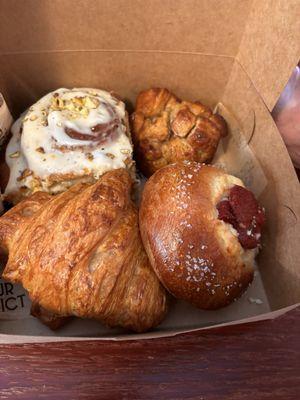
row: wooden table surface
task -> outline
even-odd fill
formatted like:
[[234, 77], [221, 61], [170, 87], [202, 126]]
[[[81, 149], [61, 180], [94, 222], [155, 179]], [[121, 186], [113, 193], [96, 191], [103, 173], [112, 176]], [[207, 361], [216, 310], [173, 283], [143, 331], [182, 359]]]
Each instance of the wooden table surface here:
[[300, 307], [275, 320], [224, 328], [205, 332], [180, 335], [176, 337], [141, 341], [113, 342], [73, 342], [56, 344], [0, 345], [0, 399], [136, 399], [233, 399], [254, 399], [287, 400], [300, 398]]

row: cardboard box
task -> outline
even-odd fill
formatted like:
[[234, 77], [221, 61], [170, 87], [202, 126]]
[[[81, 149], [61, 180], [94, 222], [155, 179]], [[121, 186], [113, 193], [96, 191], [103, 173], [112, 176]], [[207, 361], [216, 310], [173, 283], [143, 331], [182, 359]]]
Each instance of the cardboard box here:
[[[1, 4], [0, 45], [1, 72], [0, 77], [0, 89], [15, 117], [44, 94], [59, 87], [96, 87], [114, 90], [125, 99], [131, 111], [139, 90], [155, 86], [167, 87], [181, 97], [193, 100], [198, 99], [213, 107], [217, 104], [220, 112], [226, 114], [231, 130], [231, 139], [221, 146], [237, 146], [243, 157], [237, 156], [226, 166], [240, 176], [247, 172], [247, 182], [266, 208], [268, 221], [263, 248], [258, 258], [259, 271], [253, 285], [241, 299], [223, 310], [204, 312], [180, 302], [175, 303], [164, 323], [152, 332], [140, 335], [126, 335], [120, 331], [107, 329], [94, 321], [76, 320], [55, 334], [28, 315], [29, 304], [21, 287], [2, 287], [1, 305], [9, 295], [24, 301], [22, 310], [2, 313], [0, 325], [0, 343], [8, 343], [97, 339], [130, 339], [169, 336], [191, 330], [276, 317], [300, 303], [300, 249], [299, 242], [300, 190], [297, 178], [282, 140], [269, 114], [299, 58], [300, 4], [298, 0], [174, 0], [127, 1], [123, 0], [97, 1], [46, 0], [38, 2], [33, 0], [22, 2], [11, 0]], [[216, 158], [224, 156], [221, 149]], [[263, 303], [256, 302], [258, 294]]]

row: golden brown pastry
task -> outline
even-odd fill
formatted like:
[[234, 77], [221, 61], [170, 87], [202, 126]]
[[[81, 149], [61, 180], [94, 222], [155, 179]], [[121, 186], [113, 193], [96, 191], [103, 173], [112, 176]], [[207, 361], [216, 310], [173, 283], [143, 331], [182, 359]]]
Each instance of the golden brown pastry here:
[[198, 102], [182, 101], [166, 89], [155, 88], [143, 91], [137, 96], [135, 111], [131, 117], [132, 127], [132, 134], [138, 166], [145, 176], [149, 177], [157, 170], [168, 164], [180, 161], [187, 160], [207, 163], [211, 161], [216, 151], [220, 138], [227, 134], [227, 126], [225, 120], [219, 115], [213, 114], [210, 108]]
[[67, 323], [71, 318], [72, 317], [62, 317], [59, 315], [49, 311], [42, 307], [37, 303], [33, 303], [30, 311], [31, 315], [39, 319], [42, 323], [50, 328], [50, 329], [55, 330], [59, 329], [61, 327]]
[[139, 332], [147, 330], [160, 323], [166, 312], [166, 294], [150, 265], [142, 244], [139, 232], [137, 211], [130, 198], [132, 182], [128, 172], [124, 168], [105, 173], [95, 185], [78, 184], [61, 194], [53, 197], [46, 193], [38, 192], [21, 202], [0, 218], [0, 243], [8, 250], [9, 256], [3, 275], [8, 281], [23, 284], [33, 302], [50, 312], [63, 316], [74, 316], [97, 319], [111, 327], [119, 326]]
[[140, 211], [140, 226], [143, 242], [152, 266], [163, 284], [175, 297], [183, 299], [203, 309], [215, 309], [225, 306], [241, 295], [253, 279], [254, 261], [259, 245], [262, 226], [264, 222], [264, 211], [259, 206], [253, 194], [245, 188], [241, 180], [215, 167], [193, 162], [184, 162], [167, 166], [156, 172], [147, 182], [143, 193]]

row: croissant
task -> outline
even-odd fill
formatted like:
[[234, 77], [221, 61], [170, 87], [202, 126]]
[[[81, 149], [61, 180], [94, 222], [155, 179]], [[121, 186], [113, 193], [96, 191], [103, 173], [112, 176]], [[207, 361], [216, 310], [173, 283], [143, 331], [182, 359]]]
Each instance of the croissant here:
[[165, 315], [167, 308], [166, 293], [151, 267], [142, 244], [139, 231], [137, 211], [130, 197], [132, 182], [128, 172], [124, 168], [105, 173], [96, 184], [79, 183], [64, 193], [54, 196], [39, 191], [22, 201], [0, 218], [0, 242], [10, 256], [2, 276], [7, 280], [16, 283], [22, 283], [33, 302], [49, 312], [65, 317], [72, 316], [97, 319], [109, 326], [114, 327], [118, 326], [139, 332], [147, 330], [159, 324]]

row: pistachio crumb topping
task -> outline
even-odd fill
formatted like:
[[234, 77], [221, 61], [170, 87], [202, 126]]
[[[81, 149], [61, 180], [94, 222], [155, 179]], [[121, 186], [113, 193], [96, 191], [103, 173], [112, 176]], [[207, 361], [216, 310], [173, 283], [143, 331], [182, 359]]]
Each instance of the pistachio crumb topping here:
[[105, 153], [106, 156], [112, 159], [116, 158], [115, 157], [115, 155], [111, 153]]
[[21, 181], [28, 177], [32, 175], [33, 173], [30, 169], [27, 169], [23, 170], [21, 174], [17, 179], [17, 181]]
[[122, 149], [119, 151], [123, 154], [130, 154], [130, 150], [128, 149]]
[[92, 153], [86, 153], [86, 158], [91, 161], [94, 160], [94, 157]]
[[124, 161], [124, 165], [125, 164], [127, 168], [131, 168], [134, 164], [134, 161], [128, 157], [128, 159], [127, 157]]
[[8, 155], [10, 156], [8, 157], [13, 158], [18, 158], [20, 155], [20, 151], [17, 151]]
[[45, 154], [45, 151], [43, 147], [38, 147], [37, 149], [36, 147], [36, 151], [40, 153]]
[[63, 99], [59, 97], [54, 95], [51, 104], [50, 109], [56, 111], [61, 111], [66, 110], [71, 112], [70, 117], [73, 119], [77, 118], [79, 115], [85, 118], [87, 118], [91, 109], [95, 109], [99, 106], [100, 102], [99, 100], [90, 96], [79, 97], [77, 96], [73, 98], [69, 99]]

